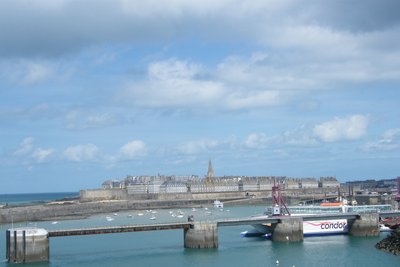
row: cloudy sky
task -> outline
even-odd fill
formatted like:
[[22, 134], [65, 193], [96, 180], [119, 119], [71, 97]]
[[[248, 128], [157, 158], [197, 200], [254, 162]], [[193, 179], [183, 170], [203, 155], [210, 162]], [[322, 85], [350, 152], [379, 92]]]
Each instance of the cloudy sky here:
[[394, 178], [400, 173], [400, 0], [333, 1], [305, 0], [221, 0], [217, 1], [157, 0], [138, 1], [124, 0], [14, 0], [0, 2], [0, 193], [67, 191], [99, 187], [104, 180], [135, 175], [206, 175], [209, 159], [213, 162], [215, 175], [281, 175], [293, 177], [336, 176], [339, 181], [373, 178], [379, 179]]

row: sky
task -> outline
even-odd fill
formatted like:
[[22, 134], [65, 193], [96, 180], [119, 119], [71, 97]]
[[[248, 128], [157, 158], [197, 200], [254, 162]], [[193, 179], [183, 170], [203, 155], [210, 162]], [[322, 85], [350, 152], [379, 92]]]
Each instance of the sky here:
[[230, 175], [308, 177], [335, 176], [340, 182], [369, 179], [391, 179], [400, 175], [400, 0], [331, 1], [309, 0], [205, 0], [199, 1], [177, 0], [37, 0], [0, 1], [0, 193], [68, 192], [101, 187], [102, 182], [109, 179], [122, 179], [129, 175], [206, 175], [210, 159], [216, 176]]

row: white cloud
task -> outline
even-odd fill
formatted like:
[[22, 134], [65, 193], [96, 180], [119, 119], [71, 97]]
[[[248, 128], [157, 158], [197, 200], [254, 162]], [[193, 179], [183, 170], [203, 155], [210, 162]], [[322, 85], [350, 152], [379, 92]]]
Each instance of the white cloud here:
[[40, 64], [35, 63], [37, 64], [31, 64], [27, 67], [26, 71], [21, 78], [21, 83], [27, 85], [29, 85], [34, 84], [47, 79], [52, 74], [52, 70], [47, 66]]
[[[194, 63], [172, 59], [164, 61], [149, 63], [147, 79], [141, 82], [132, 82], [130, 86], [120, 94], [118, 100], [124, 103], [136, 106], [152, 108], [183, 108], [195, 110], [239, 110], [273, 106], [281, 104], [284, 100], [285, 94], [278, 91], [269, 89], [264, 79], [257, 81], [256, 76], [261, 77], [263, 73], [256, 73], [249, 75], [240, 82], [231, 80], [235, 78], [225, 79], [228, 77], [240, 77], [234, 73], [227, 74], [226, 72], [220, 71], [214, 76], [209, 75], [210, 70], [206, 71], [204, 67]], [[250, 61], [257, 62], [265, 56], [256, 54], [251, 56]], [[202, 79], [207, 76], [207, 80]]]
[[263, 147], [269, 142], [270, 138], [266, 138], [268, 137], [264, 134], [260, 133], [250, 133], [246, 138], [244, 142], [245, 147], [250, 148], [261, 148]]
[[221, 84], [216, 82], [200, 80], [195, 77], [201, 73], [201, 67], [197, 65], [186, 62], [173, 59], [164, 61], [151, 63], [148, 68], [148, 79], [140, 83], [135, 82], [124, 91], [120, 100], [136, 106], [153, 107], [187, 107], [185, 108], [204, 106], [202, 107], [210, 106], [215, 103], [222, 97], [224, 89]]
[[44, 149], [38, 148], [33, 152], [32, 156], [38, 163], [42, 163], [43, 162], [51, 156], [54, 152], [54, 150], [52, 149]]
[[209, 151], [216, 148], [222, 144], [218, 141], [217, 140], [205, 139], [201, 139], [199, 140], [190, 141], [180, 144], [179, 144], [177, 148], [179, 152], [190, 155], [191, 154], [197, 154]]
[[317, 125], [313, 128], [313, 133], [316, 137], [325, 142], [333, 142], [343, 140], [355, 140], [361, 138], [366, 133], [368, 125], [368, 116], [360, 115], [354, 115], [349, 117], [341, 118], [336, 118], [330, 121], [325, 122]]
[[81, 145], [73, 146], [69, 147], [64, 150], [63, 154], [67, 160], [79, 162], [81, 161], [92, 160], [97, 159], [100, 155], [100, 149], [95, 145], [91, 144], [87, 144], [85, 145]]
[[[343, 4], [339, 1], [282, 0], [268, 1], [263, 0], [243, 1], [238, 0], [198, 1], [172, 0], [168, 1], [98, 0], [76, 1], [35, 1], [29, 4], [22, 0], [0, 1], [0, 25], [8, 25], [12, 30], [4, 30], [0, 32], [0, 39], [9, 41], [0, 43], [0, 53], [11, 52], [17, 54], [50, 54], [65, 53], [100, 44], [131, 43], [151, 41], [169, 42], [193, 37], [193, 32], [203, 40], [228, 41], [282, 46], [295, 43], [295, 47], [333, 44], [334, 49], [350, 43], [341, 43], [342, 37], [334, 34], [340, 32], [361, 36], [366, 32], [377, 32], [381, 30], [395, 28], [399, 22], [398, 13], [399, 5], [396, 1], [386, 0], [379, 1], [379, 5], [374, 1], [367, 1]], [[97, 8], [93, 17], [93, 6]], [[27, 15], [22, 17], [17, 15], [22, 13]]]
[[74, 67], [72, 62], [58, 61], [53, 60], [35, 59], [10, 59], [6, 60], [0, 60], [0, 75], [4, 80], [9, 82], [15, 85], [24, 86], [28, 87], [33, 86], [51, 81], [65, 81], [70, 78], [74, 71]]
[[318, 145], [318, 140], [314, 137], [312, 135], [310, 128], [303, 125], [303, 126], [292, 130], [288, 130], [280, 134], [268, 136], [264, 133], [252, 133], [247, 136], [243, 144], [246, 148], [255, 149], [274, 148], [278, 151], [283, 151], [284, 148], [295, 147], [312, 147]]
[[226, 107], [230, 109], [238, 110], [243, 109], [251, 109], [263, 107], [268, 107], [278, 105], [282, 103], [283, 99], [282, 94], [277, 91], [248, 91], [242, 90], [242, 91], [229, 94], [226, 97], [222, 102], [223, 103], [225, 102]]
[[177, 80], [190, 79], [201, 72], [202, 67], [199, 65], [187, 62], [188, 61], [181, 61], [174, 59], [169, 59], [169, 60], [150, 63], [148, 68], [149, 78], [151, 79], [163, 81], [173, 81]]
[[81, 130], [99, 128], [110, 126], [115, 124], [119, 121], [115, 116], [109, 112], [102, 112], [79, 109], [73, 109], [66, 114], [65, 119], [66, 128], [72, 130]]
[[27, 159], [31, 158], [35, 160], [37, 164], [38, 163], [41, 163], [49, 159], [54, 153], [54, 149], [35, 148], [34, 142], [34, 138], [30, 137], [29, 137], [27, 138], [26, 138], [20, 143], [19, 148], [12, 154], [15, 156]]
[[312, 131], [311, 130], [308, 126], [304, 125], [303, 125], [297, 129], [285, 131], [282, 135], [281, 139], [282, 139], [284, 144], [288, 146], [311, 147], [318, 145], [318, 140], [312, 135]]
[[120, 148], [120, 154], [122, 158], [132, 159], [144, 156], [147, 154], [147, 149], [146, 145], [143, 141], [139, 140], [134, 140], [124, 145]]
[[5, 78], [16, 84], [27, 86], [34, 85], [47, 80], [51, 78], [54, 74], [53, 67], [48, 63], [33, 61], [22, 60], [18, 61], [10, 61], [0, 65], [0, 74]]
[[378, 141], [374, 142], [368, 142], [363, 148], [370, 151], [373, 150], [380, 150], [387, 151], [396, 150], [400, 149], [400, 128], [393, 128], [395, 129], [390, 129], [384, 132], [382, 136]]
[[16, 156], [25, 156], [29, 154], [33, 151], [34, 147], [34, 138], [30, 137], [27, 138], [26, 138], [20, 143], [19, 147], [13, 154]]
[[[310, 51], [304, 53], [308, 55], [304, 58], [295, 53], [285, 53], [284, 49], [268, 53], [260, 52], [251, 53], [247, 56], [228, 56], [218, 64], [215, 70], [211, 67], [206, 67], [198, 63], [174, 58], [150, 63], [147, 69], [147, 74], [143, 80], [132, 81], [117, 97], [118, 102], [137, 107], [183, 109], [207, 112], [244, 110], [266, 108], [290, 103], [305, 91], [316, 90], [325, 90], [329, 88], [339, 88], [334, 85], [345, 82], [358, 83], [380, 80], [397, 79], [400, 74], [393, 66], [397, 64], [391, 57], [377, 57], [373, 63], [365, 58], [358, 48], [348, 48], [347, 51], [359, 51], [352, 55], [345, 53], [343, 55], [344, 60], [337, 61], [338, 52], [328, 55], [332, 49], [321, 49], [321, 53], [314, 54], [315, 48], [310, 47]], [[338, 43], [347, 43], [346, 38], [335, 37]]]

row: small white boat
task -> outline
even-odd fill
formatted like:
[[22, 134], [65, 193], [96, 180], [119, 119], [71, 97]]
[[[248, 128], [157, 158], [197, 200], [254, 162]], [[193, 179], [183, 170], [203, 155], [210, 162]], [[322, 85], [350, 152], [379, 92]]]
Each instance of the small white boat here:
[[156, 218], [157, 217], [153, 216], [148, 219], [152, 220], [156, 220]]
[[109, 216], [107, 216], [106, 218], [107, 222], [108, 220], [109, 222], [114, 220], [115, 219]]
[[136, 214], [139, 216], [143, 216], [145, 214], [141, 213]]
[[213, 204], [214, 208], [223, 208], [223, 203], [221, 201], [217, 200], [215, 200]]
[[58, 224], [58, 221], [53, 221], [52, 224], [55, 225], [53, 224]]

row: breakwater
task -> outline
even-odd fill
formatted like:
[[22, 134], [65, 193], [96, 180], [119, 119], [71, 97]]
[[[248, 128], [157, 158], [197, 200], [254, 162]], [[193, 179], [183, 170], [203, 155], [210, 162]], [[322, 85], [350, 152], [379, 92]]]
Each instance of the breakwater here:
[[[192, 200], [171, 200], [167, 201], [163, 200], [150, 200], [146, 201], [126, 200], [105, 201], [85, 202], [63, 201], [37, 205], [6, 207], [0, 208], [0, 224], [17, 222], [46, 221], [68, 219], [74, 219], [85, 218], [91, 215], [106, 213], [111, 213], [128, 210], [160, 209], [173, 208], [196, 207], [211, 206], [213, 200], [208, 199]], [[253, 203], [262, 203], [266, 199], [249, 199], [247, 200]], [[232, 201], [234, 204], [237, 199], [233, 198], [234, 199], [226, 199], [227, 202]]]
[[378, 249], [386, 251], [395, 255], [400, 255], [400, 231], [394, 231], [387, 237], [381, 241], [376, 244], [375, 247]]

